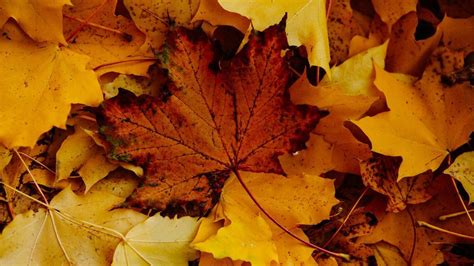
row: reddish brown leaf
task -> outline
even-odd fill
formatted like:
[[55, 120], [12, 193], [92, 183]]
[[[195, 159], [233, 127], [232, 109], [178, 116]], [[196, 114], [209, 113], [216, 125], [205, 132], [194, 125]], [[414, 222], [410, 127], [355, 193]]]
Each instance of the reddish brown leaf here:
[[388, 202], [387, 211], [394, 212], [398, 212], [404, 210], [407, 206], [407, 204], [416, 204], [428, 201], [432, 196], [428, 191], [433, 179], [431, 171], [429, 171], [413, 177], [407, 177], [398, 182], [397, 183], [398, 171], [401, 161], [401, 157], [392, 157], [375, 154], [371, 159], [361, 162], [361, 175], [365, 185], [382, 194], [388, 196]]
[[211, 43], [203, 33], [179, 29], [170, 37], [162, 60], [173, 82], [169, 88], [172, 95], [164, 99], [148, 96], [137, 97], [124, 93], [104, 103], [99, 115], [102, 132], [112, 146], [108, 156], [118, 160], [130, 161], [145, 168], [146, 177], [143, 187], [139, 188], [132, 200], [133, 205], [163, 209], [174, 204], [198, 207], [202, 212], [212, 207], [212, 199], [216, 199], [225, 178], [222, 174], [236, 169], [258, 172], [284, 173], [277, 158], [284, 153], [296, 151], [303, 148], [309, 133], [319, 121], [318, 108], [302, 105], [296, 106], [290, 102], [288, 91], [291, 72], [280, 52], [288, 47], [283, 26], [279, 24], [251, 37], [246, 47], [230, 61], [214, 61], [218, 56]]

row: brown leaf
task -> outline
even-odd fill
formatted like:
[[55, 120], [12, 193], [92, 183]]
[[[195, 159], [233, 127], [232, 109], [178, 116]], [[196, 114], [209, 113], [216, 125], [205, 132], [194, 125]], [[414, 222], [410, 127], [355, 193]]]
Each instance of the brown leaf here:
[[217, 56], [206, 36], [200, 32], [192, 32], [181, 29], [173, 33], [168, 42], [164, 63], [173, 82], [169, 89], [172, 95], [164, 99], [148, 96], [135, 97], [129, 93], [122, 93], [118, 96], [105, 102], [99, 113], [99, 122], [103, 134], [112, 146], [109, 152], [109, 157], [123, 161], [129, 161], [145, 168], [146, 178], [143, 185], [133, 197], [132, 204], [160, 209], [173, 205], [192, 207], [194, 202], [200, 211], [208, 210], [217, 196], [230, 170], [243, 170], [257, 172], [283, 173], [277, 156], [290, 152], [294, 152], [303, 148], [309, 134], [319, 119], [318, 108], [303, 105], [297, 106], [291, 103], [287, 89], [290, 84], [291, 71], [281, 55], [282, 50], [288, 48], [284, 28], [280, 25], [271, 27], [262, 33], [251, 36], [248, 45], [230, 61], [216, 63], [213, 59]]
[[437, 30], [433, 36], [423, 40], [415, 40], [415, 34], [418, 21], [417, 15], [414, 11], [405, 15], [393, 25], [389, 45], [388, 43], [386, 62], [386, 71], [395, 72], [419, 76], [421, 75], [430, 56], [433, 51], [437, 46], [442, 36], [441, 30]]
[[432, 181], [432, 173], [428, 172], [412, 177], [408, 177], [403, 179], [397, 183], [398, 171], [401, 161], [401, 157], [391, 157], [374, 154], [374, 155], [371, 159], [361, 162], [361, 173], [364, 184], [376, 191], [387, 196], [388, 198], [388, 202], [387, 211], [392, 212], [398, 212], [404, 210], [407, 206], [407, 204], [416, 204], [428, 201], [432, 197], [428, 190]]

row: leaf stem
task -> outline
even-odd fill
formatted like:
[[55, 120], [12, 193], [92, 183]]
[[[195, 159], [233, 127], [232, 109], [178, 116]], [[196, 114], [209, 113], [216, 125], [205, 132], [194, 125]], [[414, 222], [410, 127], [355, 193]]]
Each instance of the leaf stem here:
[[[440, 216], [437, 218], [441, 221], [444, 221], [450, 218], [452, 218], [463, 215], [467, 212], [464, 211], [459, 211], [461, 212], [457, 212], [453, 213]], [[469, 212], [474, 212], [474, 209], [470, 209], [470, 210], [467, 211]]]
[[80, 32], [95, 15], [102, 10], [102, 9], [106, 4], [108, 1], [109, 0], [104, 0], [101, 4], [101, 5], [96, 8], [80, 25], [70, 34], [66, 40], [68, 43]]
[[252, 200], [262, 213], [278, 227], [286, 233], [295, 239], [307, 246], [319, 251], [335, 257], [341, 258], [345, 260], [350, 260], [350, 255], [342, 253], [338, 253], [327, 250], [324, 248], [313, 244], [301, 238], [292, 232], [281, 224], [264, 209], [257, 200], [246, 185], [241, 176], [238, 169], [234, 168], [233, 170], [239, 182]]
[[118, 61], [114, 62], [106, 63], [99, 65], [93, 68], [94, 71], [96, 71], [101, 68], [124, 63], [137, 62], [150, 62], [158, 60], [154, 58], [137, 58], [135, 59], [131, 59]]
[[347, 215], [346, 216], [341, 224], [335, 232], [323, 245], [323, 247], [326, 247], [336, 236], [340, 231], [342, 228], [346, 223], [355, 209], [358, 205], [361, 200], [368, 190], [370, 188], [368, 187], [367, 186], [358, 198]]
[[448, 234], [455, 236], [472, 240], [474, 240], [474, 236], [467, 235], [451, 231], [444, 229], [440, 227], [435, 226], [423, 221], [417, 221], [417, 222], [419, 226], [423, 226], [431, 229], [434, 230]]
[[129, 38], [130, 35], [126, 33], [119, 30], [108, 27], [98, 24], [91, 22], [78, 18], [70, 16], [66, 14], [63, 14], [64, 17], [81, 23], [87, 26], [88, 26], [100, 29], [118, 34], [125, 38]]
[[458, 188], [457, 187], [455, 180], [452, 176], [450, 176], [452, 183], [455, 189], [457, 195], [464, 209], [464, 212], [468, 218], [472, 226], [473, 224], [474, 226], [474, 222], [466, 205], [463, 200]]

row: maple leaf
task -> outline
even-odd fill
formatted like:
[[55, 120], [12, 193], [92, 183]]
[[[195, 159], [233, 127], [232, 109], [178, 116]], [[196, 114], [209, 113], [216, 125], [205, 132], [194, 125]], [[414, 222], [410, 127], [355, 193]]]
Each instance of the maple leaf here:
[[187, 266], [188, 262], [197, 258], [197, 252], [189, 246], [197, 230], [199, 223], [196, 218], [186, 217], [171, 219], [167, 217], [161, 217], [158, 213], [130, 229], [125, 237], [126, 242], [121, 242], [116, 248], [112, 265], [156, 265]]
[[65, 44], [66, 42], [64, 38], [62, 24], [63, 18], [62, 9], [64, 5], [69, 5], [71, 4], [70, 0], [60, 0], [56, 1], [42, 0], [38, 1], [20, 0], [0, 0], [0, 27], [3, 27], [7, 22], [9, 18], [13, 18], [28, 35], [33, 39], [40, 42], [43, 41], [58, 42]]
[[387, 208], [387, 211], [392, 212], [399, 212], [406, 208], [407, 204], [416, 204], [424, 202], [432, 198], [428, 190], [433, 179], [431, 172], [424, 173], [414, 177], [407, 177], [397, 183], [397, 175], [399, 166], [401, 161], [400, 158], [392, 158], [374, 154], [374, 156], [368, 160], [361, 162], [361, 174], [364, 184], [376, 191], [387, 196], [389, 200]]
[[415, 226], [416, 222], [422, 220], [443, 228], [448, 231], [461, 233], [467, 235], [474, 235], [474, 229], [468, 219], [455, 218], [453, 219], [439, 219], [444, 215], [458, 212], [464, 208], [459, 203], [459, 199], [448, 176], [441, 176], [435, 180], [433, 191], [437, 191], [435, 192], [432, 199], [427, 202], [420, 204], [408, 206], [403, 212], [397, 213], [379, 214], [377, 218], [380, 221], [372, 234], [363, 236], [356, 241], [360, 243], [376, 243], [380, 241], [386, 242], [398, 247], [406, 261], [411, 265], [429, 265], [443, 262], [443, 256], [438, 245], [432, 243], [456, 243], [463, 241], [458, 236], [444, 233], [426, 228]]
[[474, 152], [472, 151], [470, 152], [466, 152], [457, 157], [453, 163], [443, 173], [448, 174], [459, 181], [460, 181], [463, 187], [469, 195], [469, 205], [474, 201], [474, 186], [473, 182], [474, 178]]
[[290, 1], [281, 0], [277, 1], [273, 0], [264, 0], [243, 2], [235, 0], [218, 0], [221, 6], [228, 11], [235, 12], [251, 19], [253, 27], [257, 30], [263, 30], [269, 26], [277, 23], [286, 13], [288, 17], [287, 24], [288, 43], [296, 46], [305, 45], [308, 56], [309, 63], [323, 68], [329, 77], [331, 76], [329, 64], [330, 58], [330, 52], [327, 27], [326, 14], [326, 1], [318, 0], [306, 0]]
[[285, 155], [280, 158], [285, 170], [289, 173], [299, 174], [297, 171], [318, 175], [331, 170], [359, 174], [359, 161], [370, 158], [370, 151], [368, 146], [356, 140], [350, 130], [344, 126], [344, 121], [352, 119], [359, 119], [378, 98], [379, 93], [373, 85], [374, 75], [373, 63], [383, 65], [386, 48], [386, 44], [372, 48], [349, 59], [339, 66], [331, 68], [333, 75], [331, 80], [326, 77], [316, 86], [311, 85], [304, 74], [293, 84], [290, 90], [292, 101], [298, 104], [308, 104], [317, 106], [321, 109], [329, 111], [329, 115], [321, 119], [307, 143], [308, 148], [295, 155]]
[[[276, 226], [265, 216], [261, 216], [260, 211], [234, 176], [224, 187], [222, 194], [217, 217], [211, 214], [209, 218], [205, 218], [192, 245], [199, 250], [211, 253], [217, 260], [228, 256], [233, 260], [249, 261], [254, 265], [268, 265], [273, 261], [286, 265], [312, 265], [314, 261], [311, 256], [313, 249], [305, 246], [291, 237]], [[304, 224], [316, 224], [329, 217], [331, 208], [339, 202], [334, 196], [334, 181], [311, 175], [297, 176], [291, 175], [287, 177], [274, 174], [241, 172], [242, 177], [249, 189], [267, 211], [287, 228], [303, 239], [308, 239], [297, 225]], [[224, 218], [224, 223], [214, 223]], [[204, 233], [200, 231], [212, 231]], [[230, 246], [234, 248], [225, 248]]]
[[0, 127], [0, 142], [8, 148], [23, 146], [33, 146], [40, 135], [55, 126], [65, 128], [66, 119], [71, 107], [71, 103], [80, 103], [93, 106], [98, 105], [102, 100], [102, 94], [94, 72], [85, 68], [89, 58], [67, 49], [61, 48], [53, 44], [41, 44], [35, 43], [21, 32], [15, 25], [9, 23], [4, 26], [0, 40], [0, 53], [3, 59], [3, 63], [0, 69], [0, 76], [7, 77], [0, 79], [0, 97], [2, 104], [0, 104], [0, 117], [2, 121], [2, 127]]
[[200, 202], [202, 211], [212, 207], [211, 202], [220, 188], [219, 183], [228, 171], [244, 170], [258, 172], [284, 173], [277, 158], [282, 154], [302, 149], [310, 131], [314, 128], [319, 118], [318, 108], [302, 105], [296, 106], [290, 102], [287, 88], [290, 82], [290, 69], [280, 54], [287, 46], [283, 25], [272, 27], [260, 34], [252, 35], [247, 46], [229, 62], [220, 62], [221, 70], [213, 62], [215, 54], [212, 49], [212, 45], [202, 33], [191, 33], [181, 29], [174, 33], [169, 42], [167, 66], [173, 85], [169, 87], [172, 95], [164, 99], [147, 96], [138, 97], [125, 93], [104, 102], [97, 117], [103, 134], [113, 147], [109, 154], [111, 158], [128, 161], [144, 167], [146, 174], [144, 186], [139, 188], [133, 200], [135, 204], [162, 209], [173, 203]]
[[[68, 47], [73, 50], [91, 57], [89, 64], [91, 68], [96, 69], [99, 76], [108, 72], [114, 72], [147, 76], [147, 71], [149, 66], [154, 63], [152, 53], [145, 51], [140, 51], [140, 47], [145, 43], [145, 36], [135, 25], [132, 20], [120, 15], [116, 16], [115, 11], [118, 0], [96, 0], [92, 1], [88, 0], [72, 0], [73, 6], [66, 8], [64, 12], [65, 14], [64, 32], [68, 39], [69, 43]], [[78, 27], [87, 22], [87, 24], [77, 32]], [[96, 14], [88, 21], [90, 14]]]
[[128, 231], [128, 229], [144, 220], [146, 216], [135, 211], [123, 209], [112, 209], [124, 201], [125, 197], [117, 196], [111, 193], [116, 189], [120, 190], [119, 185], [113, 182], [113, 186], [107, 185], [101, 186], [109, 189], [92, 189], [83, 196], [78, 196], [68, 187], [55, 196], [49, 205], [49, 210], [42, 208], [36, 212], [30, 211], [16, 216], [14, 220], [4, 229], [0, 237], [0, 263], [7, 265], [25, 265], [33, 263], [48, 265], [54, 265], [70, 263], [77, 264], [98, 265], [109, 264], [112, 259], [111, 254], [120, 240], [120, 236]]
[[124, 0], [124, 4], [128, 10], [135, 24], [146, 36], [146, 43], [142, 49], [147, 49], [151, 47], [154, 50], [159, 50], [164, 43], [168, 34], [170, 26], [179, 26], [192, 27], [191, 19], [195, 14], [199, 4], [199, 0], [172, 0], [174, 1], [156, 0], [151, 1], [145, 0]]
[[438, 75], [442, 71], [441, 66], [448, 68], [455, 66], [458, 53], [454, 53], [444, 48], [434, 54], [422, 78], [413, 85], [402, 82], [392, 75], [377, 67], [375, 84], [385, 95], [390, 111], [381, 113], [372, 117], [366, 117], [354, 122], [367, 135], [371, 142], [373, 151], [390, 156], [399, 156], [403, 158], [398, 175], [398, 180], [408, 176], [415, 176], [427, 170], [435, 171], [448, 154], [466, 142], [474, 128], [474, 92], [467, 83], [457, 84], [449, 88], [444, 88]]

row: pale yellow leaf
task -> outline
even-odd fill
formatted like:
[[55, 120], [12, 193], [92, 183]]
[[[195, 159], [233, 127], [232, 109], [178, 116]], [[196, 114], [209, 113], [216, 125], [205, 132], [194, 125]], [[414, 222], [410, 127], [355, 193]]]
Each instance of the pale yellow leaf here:
[[199, 223], [196, 218], [189, 217], [175, 218], [161, 217], [158, 213], [132, 228], [125, 237], [125, 242], [120, 243], [115, 251], [114, 256], [113, 265], [156, 265], [187, 266], [188, 262], [197, 258], [197, 252], [188, 245], [196, 233]]
[[449, 166], [450, 167], [443, 172], [449, 175], [460, 181], [463, 187], [469, 195], [469, 205], [474, 201], [474, 152], [472, 151], [470, 152], [466, 152], [458, 156], [454, 162]]

